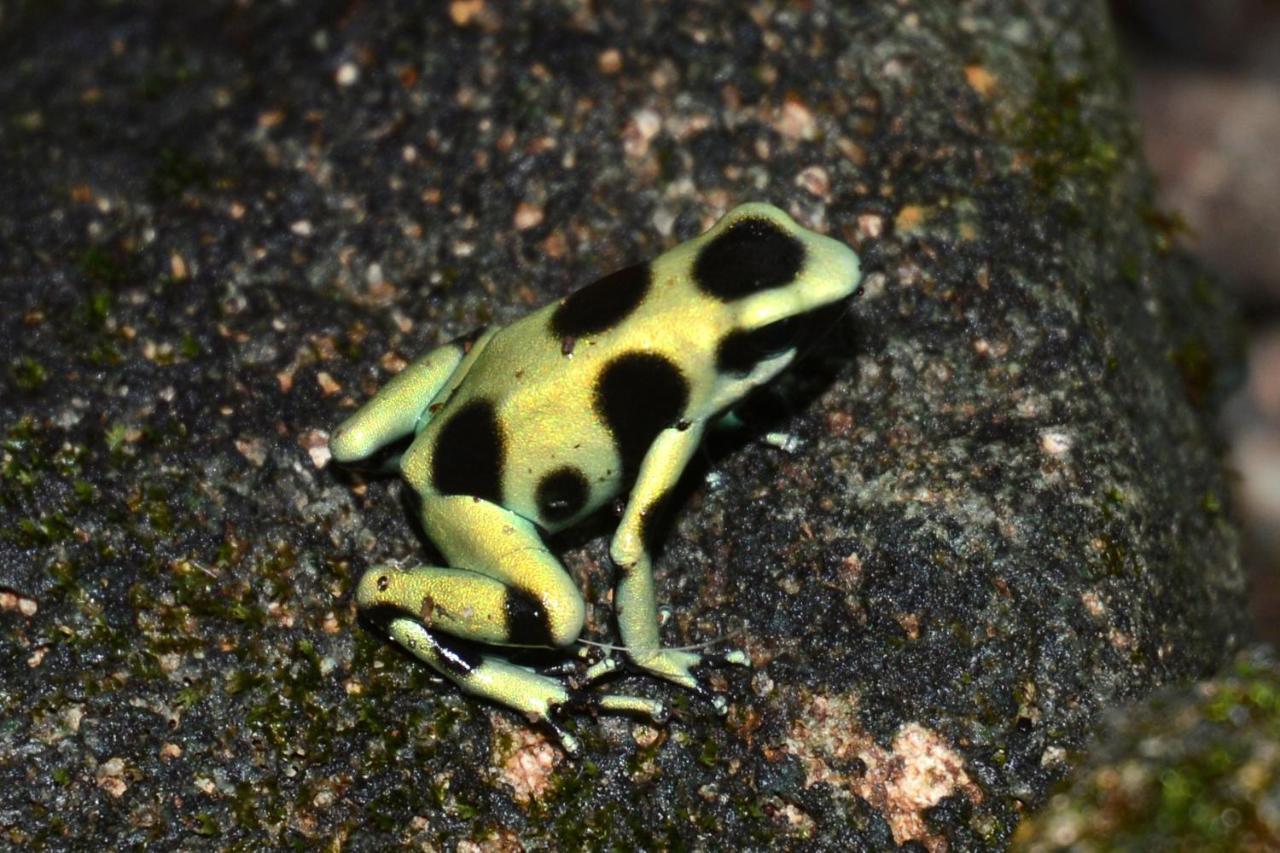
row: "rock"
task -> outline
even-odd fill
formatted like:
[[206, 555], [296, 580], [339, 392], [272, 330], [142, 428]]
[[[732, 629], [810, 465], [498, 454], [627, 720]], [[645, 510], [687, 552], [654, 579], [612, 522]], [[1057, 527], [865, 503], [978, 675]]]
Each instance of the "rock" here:
[[[1005, 846], [1025, 809], [1041, 804], [1107, 705], [1215, 669], [1240, 642], [1243, 588], [1211, 417], [1233, 369], [1231, 316], [1213, 284], [1179, 251], [1173, 220], [1154, 209], [1106, 7], [1044, 4], [1022, 15], [957, 4], [503, 4], [471, 0], [409, 11], [386, 4], [16, 4], [1, 21], [0, 442], [0, 660], [0, 840], [47, 847], [311, 844], [623, 848], [815, 846], [854, 850], [910, 841], [932, 850]], [[486, 322], [502, 322], [694, 234], [735, 202], [766, 199], [858, 248], [869, 277], [831, 336], [694, 466], [658, 572], [670, 643], [745, 647], [755, 666], [715, 676], [731, 703], [727, 719], [675, 688], [631, 675], [620, 686], [679, 703], [678, 718], [660, 730], [626, 718], [572, 719], [587, 756], [571, 763], [520, 717], [459, 695], [357, 621], [349, 592], [366, 565], [424, 555], [395, 481], [335, 470], [323, 449], [326, 432], [411, 356]], [[590, 639], [611, 640], [607, 519], [552, 544], [587, 591]]]
[[1162, 690], [1145, 700], [1107, 714], [1105, 727], [1083, 764], [1050, 800], [1048, 808], [1018, 828], [1016, 849], [1027, 851], [1145, 849], [1216, 850], [1265, 850], [1280, 847], [1280, 667], [1271, 648], [1260, 646], [1248, 649], [1220, 674], [1193, 685]]

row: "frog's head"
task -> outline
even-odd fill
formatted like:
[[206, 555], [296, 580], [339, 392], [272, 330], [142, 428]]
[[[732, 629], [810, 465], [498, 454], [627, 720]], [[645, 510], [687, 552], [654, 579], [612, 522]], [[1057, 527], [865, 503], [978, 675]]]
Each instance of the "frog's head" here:
[[783, 211], [762, 202], [737, 206], [699, 239], [691, 276], [700, 290], [724, 302], [731, 309], [735, 328], [720, 344], [717, 361], [722, 372], [748, 374], [762, 361], [795, 349], [800, 334], [818, 312], [855, 292], [861, 278], [859, 259], [852, 249], [840, 242], [801, 227]]

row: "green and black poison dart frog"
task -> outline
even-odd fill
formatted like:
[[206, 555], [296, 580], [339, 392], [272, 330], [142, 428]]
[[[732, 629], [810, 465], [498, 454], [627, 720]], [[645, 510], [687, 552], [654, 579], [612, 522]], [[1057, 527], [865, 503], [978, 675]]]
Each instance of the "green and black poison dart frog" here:
[[[556, 723], [560, 712], [573, 708], [636, 712], [663, 721], [667, 707], [657, 700], [587, 691], [455, 641], [564, 648], [579, 639], [586, 606], [570, 575], [543, 543], [543, 536], [572, 526], [619, 495], [629, 494], [609, 551], [618, 571], [614, 602], [623, 645], [635, 667], [706, 695], [692, 671], [705, 656], [661, 645], [651, 557], [665, 506], [710, 421], [784, 369], [796, 355], [796, 328], [807, 316], [853, 293], [860, 280], [859, 258], [848, 246], [805, 229], [773, 205], [753, 203], [736, 207], [705, 233], [652, 260], [615, 272], [503, 328], [486, 328], [429, 352], [404, 369], [332, 433], [329, 449], [337, 462], [362, 460], [396, 441], [414, 436], [398, 463], [403, 477], [420, 497], [421, 523], [447, 565], [369, 568], [357, 583], [356, 603], [400, 644], [462, 689], [522, 712], [552, 727], [569, 753], [578, 752], [577, 740]], [[617, 667], [608, 658], [587, 671], [585, 682]], [[745, 663], [740, 652], [719, 659]]]

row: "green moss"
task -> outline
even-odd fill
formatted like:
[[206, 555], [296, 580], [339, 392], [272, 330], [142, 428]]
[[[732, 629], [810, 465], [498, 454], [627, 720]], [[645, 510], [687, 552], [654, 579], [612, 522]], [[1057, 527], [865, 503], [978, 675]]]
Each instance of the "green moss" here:
[[719, 759], [719, 745], [717, 741], [712, 738], [708, 738], [703, 743], [698, 758], [699, 762], [708, 767], [714, 767], [717, 763]]
[[16, 495], [21, 492], [27, 492], [40, 481], [43, 471], [47, 466], [47, 460], [37, 439], [34, 421], [29, 417], [24, 417], [9, 426], [0, 445], [0, 481], [5, 485], [5, 489], [0, 489], [0, 499], [7, 506], [16, 506]]
[[89, 348], [85, 354], [85, 358], [90, 364], [101, 367], [109, 367], [119, 364], [123, 359], [123, 355], [115, 345], [108, 341], [100, 341]]
[[208, 167], [200, 160], [188, 152], [174, 147], [166, 147], [161, 149], [149, 180], [149, 190], [152, 196], [159, 201], [168, 201], [179, 198], [188, 190], [202, 190], [211, 187], [213, 183]]
[[9, 372], [16, 386], [21, 390], [30, 392], [38, 389], [45, 382], [47, 377], [45, 369], [40, 363], [30, 356], [24, 356], [11, 363]]
[[201, 355], [202, 351], [198, 341], [189, 333], [184, 333], [178, 346], [178, 352], [184, 358], [189, 360], [194, 359]]
[[1034, 817], [1018, 831], [1018, 842], [1029, 847], [1052, 836], [1058, 849], [1166, 849], [1218, 851], [1273, 848], [1280, 843], [1280, 824], [1265, 804], [1280, 787], [1280, 669], [1269, 654], [1255, 651], [1242, 656], [1231, 670], [1219, 678], [1191, 688], [1159, 694], [1143, 706], [1124, 714], [1111, 740], [1095, 751], [1090, 767], [1084, 768], [1043, 814]]
[[1202, 406], [1208, 397], [1216, 379], [1213, 359], [1203, 341], [1197, 338], [1185, 342], [1171, 353], [1171, 358], [1181, 377], [1185, 393], [1193, 405]]
[[[1155, 237], [1157, 250], [1164, 254], [1173, 250], [1182, 238], [1192, 236], [1193, 232], [1183, 217], [1175, 211], [1165, 210], [1149, 205], [1139, 205], [1138, 214]], [[1215, 295], [1212, 300], [1216, 303], [1219, 298]]]
[[192, 831], [199, 835], [206, 837], [217, 837], [220, 833], [218, 818], [209, 812], [200, 812], [193, 816], [193, 822]]
[[1217, 311], [1223, 300], [1223, 295], [1221, 290], [1212, 279], [1202, 274], [1195, 277], [1192, 283], [1192, 295], [1195, 301], [1203, 307]]
[[1051, 199], [1059, 204], [1058, 215], [1067, 216], [1077, 224], [1091, 222], [1094, 211], [1105, 205], [1100, 195], [1108, 191], [1137, 148], [1136, 139], [1130, 127], [1108, 129], [1101, 117], [1093, 114], [1087, 104], [1105, 85], [1102, 78], [1120, 73], [1105, 63], [1094, 63], [1095, 75], [1091, 77], [1066, 77], [1054, 63], [1052, 55], [1046, 52], [1036, 72], [1035, 89], [1030, 101], [996, 129], [1030, 162], [1030, 175], [1040, 198]]
[[[94, 282], [111, 287], [127, 284], [133, 277], [134, 258], [128, 253], [121, 250], [112, 251], [105, 247], [95, 245], [84, 249], [79, 256], [78, 267], [83, 274]], [[87, 308], [87, 317], [91, 322], [102, 323], [110, 313], [112, 299], [110, 291], [100, 288], [91, 292]]]
[[17, 521], [16, 527], [5, 530], [4, 538], [13, 542], [21, 547], [42, 547], [51, 545], [68, 540], [75, 530], [62, 514], [54, 512], [43, 516], [22, 518]]
[[1141, 281], [1141, 277], [1144, 264], [1141, 256], [1135, 253], [1128, 253], [1121, 259], [1120, 268], [1121, 275], [1125, 282], [1131, 285], [1136, 285]]
[[118, 423], [114, 423], [106, 432], [104, 438], [108, 449], [114, 453], [121, 449], [124, 443], [127, 432], [127, 428], [124, 424]]

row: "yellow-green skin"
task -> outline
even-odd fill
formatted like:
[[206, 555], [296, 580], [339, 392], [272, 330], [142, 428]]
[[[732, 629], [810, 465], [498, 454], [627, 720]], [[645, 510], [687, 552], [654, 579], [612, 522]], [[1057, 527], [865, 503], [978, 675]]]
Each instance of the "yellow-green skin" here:
[[[860, 279], [858, 256], [846, 245], [802, 228], [778, 208], [756, 202], [735, 208], [707, 232], [648, 262], [615, 273], [506, 327], [485, 330], [436, 349], [407, 367], [333, 432], [329, 447], [337, 462], [358, 461], [411, 434], [415, 436], [398, 463], [404, 478], [421, 498], [422, 525], [449, 565], [371, 568], [360, 578], [356, 594], [359, 607], [386, 627], [391, 637], [468, 692], [499, 702], [552, 726], [569, 752], [579, 749], [575, 739], [556, 725], [555, 713], [570, 705], [637, 712], [663, 720], [667, 709], [652, 699], [575, 691], [558, 679], [449, 643], [450, 636], [486, 643], [563, 647], [577, 640], [584, 621], [584, 603], [571, 578], [542, 542], [542, 533], [566, 529], [630, 488], [629, 499], [609, 550], [620, 572], [614, 598], [623, 644], [635, 666], [691, 689], [701, 690], [691, 670], [703, 656], [661, 647], [650, 554], [672, 491], [710, 421], [787, 366], [796, 354], [792, 323], [854, 292]], [[589, 679], [615, 668], [609, 661], [590, 670]]]

